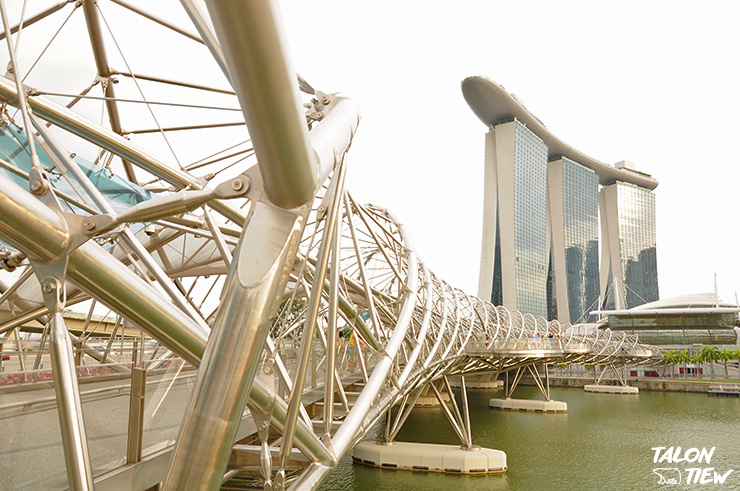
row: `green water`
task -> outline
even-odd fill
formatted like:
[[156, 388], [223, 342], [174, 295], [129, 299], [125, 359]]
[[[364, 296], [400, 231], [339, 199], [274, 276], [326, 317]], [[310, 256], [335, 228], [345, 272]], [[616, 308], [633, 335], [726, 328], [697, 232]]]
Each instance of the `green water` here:
[[[505, 475], [465, 476], [383, 469], [353, 464], [350, 457], [345, 458], [322, 490], [331, 490], [623, 490], [740, 489], [740, 402], [738, 398], [713, 397], [709, 395], [643, 391], [637, 396], [587, 393], [577, 388], [552, 388], [552, 399], [568, 402], [567, 415], [496, 411], [488, 408], [488, 399], [501, 396], [502, 391], [469, 390], [473, 442], [480, 446], [502, 450], [507, 454], [509, 470]], [[440, 408], [420, 408], [414, 410], [398, 436], [397, 441], [460, 444]], [[716, 447], [710, 464], [653, 463], [654, 451], [650, 448], [659, 446], [688, 448]], [[693, 467], [713, 467], [722, 474], [734, 468], [723, 484], [685, 484], [686, 469]], [[675, 467], [681, 470], [683, 478], [680, 485], [658, 484], [659, 477], [651, 471], [659, 467]], [[517, 398], [542, 398], [535, 387], [520, 387], [513, 395]], [[375, 440], [381, 431], [379, 425], [367, 439]]]

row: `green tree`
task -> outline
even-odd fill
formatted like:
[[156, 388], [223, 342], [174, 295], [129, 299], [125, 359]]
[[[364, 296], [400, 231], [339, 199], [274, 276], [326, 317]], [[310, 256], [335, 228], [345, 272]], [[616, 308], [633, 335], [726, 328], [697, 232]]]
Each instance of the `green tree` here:
[[663, 358], [662, 362], [665, 367], [664, 370], [664, 378], [665, 376], [665, 371], [667, 370], [667, 366], [671, 364], [671, 378], [675, 377], [675, 364], [679, 361], [678, 356], [674, 349], [671, 349], [667, 351], [662, 352]]
[[720, 357], [720, 352], [718, 347], [714, 346], [705, 346], [699, 356], [700, 361], [705, 364], [709, 364], [710, 370], [710, 377], [714, 378], [714, 362], [719, 361]]
[[722, 360], [722, 353], [718, 347], [716, 346], [712, 346], [712, 350], [711, 351], [712, 355], [711, 356], [713, 367], [717, 364]]
[[285, 326], [284, 329], [290, 328], [292, 325], [301, 320], [305, 313], [307, 306], [307, 302], [305, 298], [299, 297], [294, 299], [290, 306], [290, 310], [286, 311], [287, 306], [290, 299], [286, 298], [282, 300], [279, 306], [277, 316], [271, 319], [274, 328], [278, 326], [278, 325]]
[[[734, 360], [738, 360], [739, 363], [740, 361], [740, 349], [736, 349], [731, 351], [730, 352], [730, 357], [728, 361]], [[740, 364], [739, 367], [740, 369]]]
[[722, 350], [719, 355], [719, 360], [723, 362], [725, 373], [725, 379], [729, 379], [728, 363], [732, 358], [732, 351], [731, 351], [727, 349]]
[[702, 353], [694, 353], [694, 354], [690, 356], [690, 361], [694, 366], [694, 378], [698, 378], [699, 376], [699, 369], [704, 359]]
[[684, 364], [684, 378], [688, 377], [687, 376], [688, 368], [687, 364], [691, 361], [691, 358], [688, 352], [688, 350], [683, 350], [677, 354], [677, 361]]

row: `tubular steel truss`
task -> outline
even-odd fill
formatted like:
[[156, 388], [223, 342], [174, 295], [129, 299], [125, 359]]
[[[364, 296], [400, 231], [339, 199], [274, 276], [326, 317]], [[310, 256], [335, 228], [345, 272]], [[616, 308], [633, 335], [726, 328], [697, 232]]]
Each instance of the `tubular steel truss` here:
[[[359, 110], [351, 99], [317, 92], [301, 79], [299, 88], [309, 94], [305, 113], [277, 14], [271, 1], [181, 3], [198, 34], [121, 0], [62, 2], [12, 22], [2, 5], [10, 77], [0, 77], [0, 265], [0, 350], [3, 354], [0, 391], [12, 386], [0, 405], [0, 439], [3, 443], [2, 473], [9, 487], [145, 489], [163, 481], [166, 489], [217, 489], [236, 469], [258, 469], [266, 489], [315, 488], [390, 407], [449, 375], [514, 368], [543, 363], [629, 364], [653, 363], [657, 350], [637, 343], [636, 337], [591, 327], [564, 325], [492, 305], [455, 289], [434, 275], [418, 258], [405, 228], [388, 210], [358, 203], [345, 188], [346, 155], [359, 121]], [[143, 45], [144, 57], [162, 62], [135, 64], [114, 21], [132, 15], [141, 25], [190, 42], [191, 67], [201, 58], [215, 85], [193, 79], [153, 53], [157, 46]], [[70, 78], [53, 77], [54, 63], [43, 55], [71, 29], [84, 30], [92, 59]], [[36, 28], [55, 19], [62, 25], [39, 57], [27, 51], [40, 49], [24, 38], [49, 33]], [[162, 73], [135, 73], [140, 66], [162, 69]], [[390, 439], [406, 417], [398, 413]], [[104, 105], [106, 124], [94, 123]], [[55, 393], [45, 384], [53, 377]], [[85, 157], [69, 153], [84, 148]]]

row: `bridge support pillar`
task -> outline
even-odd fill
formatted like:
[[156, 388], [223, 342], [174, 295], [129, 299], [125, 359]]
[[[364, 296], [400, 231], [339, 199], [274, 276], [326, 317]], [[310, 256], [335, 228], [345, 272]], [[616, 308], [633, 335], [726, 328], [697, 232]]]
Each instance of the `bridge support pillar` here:
[[[543, 381], [535, 365], [526, 365], [517, 369], [510, 386], [509, 383], [509, 375], [507, 371], [505, 378], [506, 382], [505, 390], [506, 398], [494, 398], [489, 400], [489, 407], [494, 409], [505, 410], [511, 410], [533, 412], [544, 412], [563, 413], [567, 412], [567, 403], [560, 401], [552, 400], [550, 396], [549, 383], [549, 376], [547, 372], [547, 364], [545, 364], [545, 380]], [[514, 399], [511, 397], [525, 372], [529, 372], [538, 388], [544, 397], [544, 400], [536, 400]]]
[[399, 442], [393, 440], [421, 395], [428, 390], [426, 386], [418, 390], [410, 402], [407, 394], [403, 399], [392, 426], [391, 423], [391, 411], [387, 414], [385, 441], [361, 442], [353, 449], [353, 458], [355, 462], [376, 467], [418, 471], [441, 472], [459, 474], [485, 474], [502, 473], [507, 470], [506, 454], [502, 451], [484, 448], [472, 444], [471, 429], [465, 377], [461, 375], [460, 382], [462, 401], [462, 412], [452, 391], [448, 378], [444, 375], [441, 385], [445, 386], [449, 399], [444, 398], [438, 387], [433, 382], [427, 386], [432, 390], [449, 421], [462, 443], [460, 446], [452, 445]]
[[[585, 385], [583, 389], [587, 392], [635, 395], [639, 394], [639, 389], [636, 387], [629, 386], [626, 381], [626, 374], [624, 379], [614, 364], [610, 364], [602, 369], [601, 373], [593, 385]], [[617, 385], [602, 385], [601, 382], [604, 376], [610, 369], [614, 373], [619, 384]]]
[[[391, 420], [392, 413], [389, 408], [386, 423], [384, 443], [392, 444], [395, 437], [412, 410], [416, 406], [421, 395], [429, 389], [433, 391], [449, 422], [460, 439], [463, 447], [469, 449], [475, 447], [472, 443], [470, 419], [465, 377], [461, 375], [462, 407], [461, 411], [447, 377], [443, 376], [440, 389], [431, 381], [428, 386], [420, 388], [409, 402], [409, 394], [404, 396], [392, 425]], [[447, 390], [447, 397], [443, 397], [441, 390], [442, 386]]]
[[507, 472], [507, 461], [506, 454], [502, 451], [483, 448], [477, 446], [467, 449], [459, 446], [449, 445], [397, 442], [390, 443], [365, 441], [358, 444], [353, 451], [353, 460], [358, 463], [382, 468], [411, 470], [416, 471], [441, 472], [457, 474], [493, 474]]

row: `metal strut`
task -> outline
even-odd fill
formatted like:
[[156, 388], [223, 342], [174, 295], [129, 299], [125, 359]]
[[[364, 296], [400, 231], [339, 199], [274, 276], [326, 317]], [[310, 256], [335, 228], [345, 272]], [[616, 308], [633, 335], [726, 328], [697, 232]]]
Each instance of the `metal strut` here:
[[546, 401], [551, 401], [550, 395], [549, 378], [547, 374], [547, 366], [545, 365], [546, 378], [546, 382], [543, 383], [542, 379], [537, 369], [537, 365], [527, 365], [527, 369], [532, 376], [537, 386], [544, 397]]
[[432, 382], [430, 385], [442, 407], [446, 416], [460, 439], [464, 448], [472, 448], [471, 429], [466, 390], [464, 380], [462, 380], [462, 392], [464, 416], [461, 413], [450, 385], [447, 377], [443, 375], [443, 382], [449, 395], [452, 411], [446, 404], [439, 389]]
[[66, 300], [65, 277], [70, 252], [88, 239], [81, 232], [80, 221], [73, 215], [63, 215], [58, 201], [48, 183], [48, 177], [45, 170], [39, 168], [37, 173], [32, 172], [29, 181], [30, 189], [39, 189], [38, 199], [51, 208], [49, 212], [58, 214], [60, 228], [58, 232], [68, 238], [49, 261], [34, 255], [28, 258], [41, 285], [43, 298], [50, 315], [50, 333], [49, 337], [50, 353], [59, 420], [69, 486], [72, 491], [93, 489], [93, 477], [77, 377], [77, 371], [71, 338], [62, 315]]
[[[607, 372], [611, 369], [616, 376], [621, 386], [626, 386], [628, 385], [626, 381], [619, 372], [614, 363], [611, 363], [602, 368], [601, 372], [595, 385], [599, 385], [602, 379]], [[594, 368], [596, 371], [596, 366]]]
[[[91, 464], [77, 378], [77, 373], [70, 336], [62, 315], [62, 309], [64, 305], [64, 284], [62, 278], [48, 276], [42, 280], [42, 290], [45, 302], [51, 313], [51, 321], [50, 352], [60, 426], [69, 486], [72, 491], [94, 489]], [[43, 267], [38, 269], [43, 272]]]

